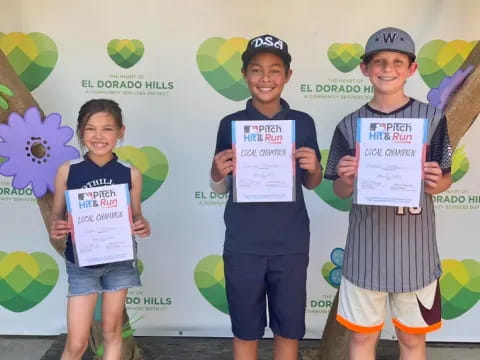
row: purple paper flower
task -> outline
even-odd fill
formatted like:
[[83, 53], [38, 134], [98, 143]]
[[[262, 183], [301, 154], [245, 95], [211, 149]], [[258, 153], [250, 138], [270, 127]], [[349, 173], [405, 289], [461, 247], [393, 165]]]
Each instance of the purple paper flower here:
[[460, 69], [452, 75], [444, 78], [440, 84], [438, 88], [434, 88], [429, 91], [427, 98], [430, 104], [444, 110], [451, 95], [457, 91], [460, 86], [465, 80], [468, 76], [473, 70], [473, 65], [469, 65], [465, 70]]
[[54, 180], [57, 169], [63, 162], [80, 157], [78, 150], [66, 144], [73, 136], [74, 132], [70, 127], [60, 126], [61, 120], [61, 115], [57, 113], [49, 114], [42, 123], [40, 111], [34, 106], [25, 111], [24, 117], [17, 113], [11, 113], [8, 119], [8, 124], [0, 124], [0, 145], [0, 156], [8, 159], [0, 165], [0, 174], [6, 176], [13, 176], [12, 186], [17, 189], [22, 189], [31, 184], [35, 197], [42, 197], [49, 191], [54, 191]]

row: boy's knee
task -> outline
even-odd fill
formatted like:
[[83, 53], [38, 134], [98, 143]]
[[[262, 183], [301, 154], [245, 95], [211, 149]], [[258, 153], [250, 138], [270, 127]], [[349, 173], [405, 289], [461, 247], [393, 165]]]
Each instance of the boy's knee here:
[[414, 349], [425, 346], [425, 335], [423, 334], [414, 334], [403, 332], [405, 331], [398, 330], [397, 333], [398, 340], [401, 346], [403, 346], [409, 349]]
[[352, 345], [357, 346], [374, 346], [378, 338], [379, 334], [378, 332], [372, 333], [364, 333], [352, 332], [351, 339], [351, 341]]

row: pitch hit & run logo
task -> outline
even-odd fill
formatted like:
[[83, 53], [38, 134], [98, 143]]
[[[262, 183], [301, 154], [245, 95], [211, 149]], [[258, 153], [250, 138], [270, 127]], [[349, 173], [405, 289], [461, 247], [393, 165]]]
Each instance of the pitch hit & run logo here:
[[281, 144], [283, 139], [282, 131], [282, 127], [278, 125], [246, 125], [243, 127], [244, 131], [244, 142], [265, 142], [271, 144]]
[[410, 123], [405, 123], [400, 122], [396, 123], [370, 123], [369, 140], [380, 141], [386, 140], [391, 141], [398, 143], [411, 143], [412, 139], [412, 127]]
[[116, 197], [116, 192], [112, 189], [108, 189], [110, 190], [91, 191], [84, 193], [78, 193], [79, 208], [81, 209], [97, 207], [106, 208], [112, 208], [118, 206], [118, 201]]

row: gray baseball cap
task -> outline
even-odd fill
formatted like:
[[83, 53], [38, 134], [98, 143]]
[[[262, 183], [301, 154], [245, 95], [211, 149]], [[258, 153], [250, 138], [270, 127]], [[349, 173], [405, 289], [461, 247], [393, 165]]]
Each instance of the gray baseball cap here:
[[414, 60], [415, 60], [415, 45], [413, 40], [408, 33], [400, 29], [391, 27], [387, 27], [379, 30], [372, 34], [366, 43], [365, 54], [361, 56], [362, 60], [380, 51], [394, 51], [406, 54]]

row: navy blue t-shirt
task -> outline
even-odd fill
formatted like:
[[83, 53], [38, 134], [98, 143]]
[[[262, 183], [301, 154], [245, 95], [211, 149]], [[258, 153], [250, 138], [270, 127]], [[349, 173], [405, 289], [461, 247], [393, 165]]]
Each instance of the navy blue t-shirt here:
[[[67, 180], [67, 190], [83, 188], [91, 188], [101, 186], [119, 184], [128, 184], [129, 189], [131, 189], [131, 171], [130, 167], [119, 162], [117, 157], [114, 153], [114, 158], [103, 166], [99, 166], [89, 159], [88, 154], [86, 154], [83, 159], [74, 160], [70, 164], [69, 172]], [[75, 263], [75, 259], [71, 237], [69, 233], [66, 244], [65, 256], [68, 261]], [[100, 265], [90, 267], [99, 267]]]
[[[296, 161], [296, 200], [292, 202], [254, 203], [234, 203], [231, 195], [227, 202], [224, 215], [226, 230], [224, 250], [231, 252], [247, 253], [263, 255], [278, 255], [307, 252], [309, 248], [309, 220], [302, 192], [302, 181], [306, 171], [301, 169]], [[295, 137], [296, 148], [305, 147], [313, 148], [320, 162], [320, 152], [318, 148], [314, 121], [308, 114], [290, 109], [289, 105], [282, 98], [281, 102], [282, 110], [274, 116], [271, 120], [295, 120]], [[220, 123], [217, 138], [215, 153], [232, 148], [232, 120], [270, 120], [253, 106], [251, 99], [246, 103], [246, 109], [226, 116]]]

